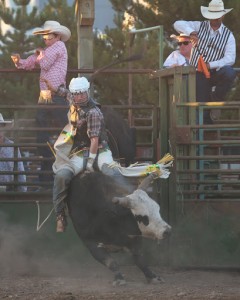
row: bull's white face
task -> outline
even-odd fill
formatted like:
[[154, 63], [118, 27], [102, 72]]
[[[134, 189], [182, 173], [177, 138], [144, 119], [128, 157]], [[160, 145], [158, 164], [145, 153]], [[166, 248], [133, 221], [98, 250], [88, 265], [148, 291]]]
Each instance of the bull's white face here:
[[[130, 208], [138, 224], [139, 229], [144, 237], [158, 240], [163, 239], [165, 235], [171, 231], [171, 227], [161, 218], [160, 211], [160, 207], [154, 200], [149, 197], [147, 193], [142, 190], [138, 189], [131, 194], [126, 197], [124, 201], [124, 205]], [[121, 204], [121, 200], [119, 203]]]

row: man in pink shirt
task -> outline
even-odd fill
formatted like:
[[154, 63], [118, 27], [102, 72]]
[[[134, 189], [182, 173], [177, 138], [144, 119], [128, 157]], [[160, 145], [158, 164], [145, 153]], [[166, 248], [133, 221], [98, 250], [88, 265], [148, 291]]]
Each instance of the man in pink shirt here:
[[[21, 59], [19, 54], [12, 55], [11, 57], [16, 67], [20, 69], [31, 70], [40, 66], [40, 78], [39, 82], [40, 86], [40, 94], [38, 104], [45, 104], [66, 105], [66, 109], [38, 109], [36, 118], [37, 126], [41, 128], [54, 127], [58, 127], [62, 128], [67, 122], [67, 103], [63, 97], [52, 95], [45, 82], [40, 79], [43, 78], [47, 79], [51, 84], [55, 88], [62, 86], [66, 87], [66, 79], [68, 59], [67, 48], [66, 50], [65, 42], [70, 38], [71, 34], [70, 30], [66, 27], [55, 21], [46, 21], [43, 26], [43, 28], [39, 28], [34, 31], [33, 34], [42, 36], [45, 44], [45, 48], [37, 48], [34, 54], [31, 55], [25, 59]], [[46, 131], [39, 131], [37, 138], [37, 143], [48, 143], [51, 133]], [[52, 153], [48, 147], [39, 147], [39, 154], [44, 157], [51, 157]], [[44, 161], [41, 166], [41, 171], [48, 171], [52, 170], [52, 161]], [[48, 175], [40, 175], [40, 181], [47, 181], [50, 179]]]

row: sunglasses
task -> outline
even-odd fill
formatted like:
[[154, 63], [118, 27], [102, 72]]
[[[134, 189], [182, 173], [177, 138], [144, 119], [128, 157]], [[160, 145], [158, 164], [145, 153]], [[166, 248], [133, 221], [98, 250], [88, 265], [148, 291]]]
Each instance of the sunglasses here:
[[186, 45], [187, 45], [192, 42], [188, 41], [185, 41], [184, 42], [180, 42], [176, 43], [179, 45], [177, 46]]

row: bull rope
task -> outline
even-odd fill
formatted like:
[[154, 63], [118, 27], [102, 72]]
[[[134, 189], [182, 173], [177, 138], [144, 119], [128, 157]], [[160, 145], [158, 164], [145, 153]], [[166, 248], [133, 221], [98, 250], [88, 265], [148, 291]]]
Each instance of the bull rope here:
[[38, 213], [37, 224], [36, 231], [39, 231], [45, 223], [50, 217], [52, 213], [54, 210], [54, 208], [52, 208], [52, 209], [45, 219], [44, 219], [42, 223], [40, 225], [40, 206], [39, 201], [36, 201], [37, 209], [38, 209]]
[[[39, 201], [36, 201], [37, 208], [38, 212], [38, 216], [37, 221], [36, 231], [39, 231], [45, 223], [50, 217], [54, 209], [54, 207], [43, 221], [40, 225], [40, 206]], [[47, 144], [54, 156], [56, 159], [56, 154], [54, 150], [48, 141]]]
[[56, 158], [56, 154], [54, 150], [48, 141], [47, 140], [47, 145], [48, 145], [55, 158]]
[[39, 201], [36, 201], [37, 208], [38, 212], [38, 216], [37, 221], [36, 231], [39, 231], [46, 222], [49, 219], [53, 212], [56, 205], [57, 205], [62, 201], [64, 200], [61, 200], [56, 203], [58, 204], [55, 204], [55, 205], [51, 210], [47, 216], [40, 225], [40, 206]]

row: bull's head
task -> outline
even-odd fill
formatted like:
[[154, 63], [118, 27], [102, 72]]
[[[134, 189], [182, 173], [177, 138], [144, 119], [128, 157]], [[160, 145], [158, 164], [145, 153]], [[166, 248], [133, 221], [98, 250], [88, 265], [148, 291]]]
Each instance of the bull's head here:
[[170, 232], [171, 228], [161, 217], [160, 210], [160, 206], [152, 199], [148, 195], [143, 189], [146, 189], [150, 180], [146, 178], [143, 183], [139, 187], [139, 188], [129, 195], [125, 197], [115, 197], [112, 201], [130, 209], [135, 217], [143, 237], [160, 240], [167, 236]]

